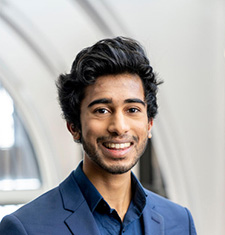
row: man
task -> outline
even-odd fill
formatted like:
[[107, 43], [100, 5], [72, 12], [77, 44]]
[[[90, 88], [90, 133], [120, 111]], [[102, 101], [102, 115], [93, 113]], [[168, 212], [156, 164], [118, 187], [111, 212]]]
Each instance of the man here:
[[188, 210], [143, 188], [131, 171], [132, 167], [136, 164], [144, 151], [148, 140], [151, 136], [153, 120], [157, 112], [156, 92], [158, 84], [148, 60], [142, 48], [139, 43], [129, 38], [117, 37], [118, 38], [101, 40], [94, 45], [83, 50], [78, 54], [71, 68], [71, 72], [60, 76], [57, 84], [60, 104], [67, 123], [67, 127], [75, 141], [83, 144], [84, 154], [83, 160], [77, 168], [68, 178], [57, 187], [3, 219], [0, 228], [0, 234], [58, 234], [62, 235], [70, 234], [81, 235], [120, 234], [185, 235], [196, 234], [191, 214]]

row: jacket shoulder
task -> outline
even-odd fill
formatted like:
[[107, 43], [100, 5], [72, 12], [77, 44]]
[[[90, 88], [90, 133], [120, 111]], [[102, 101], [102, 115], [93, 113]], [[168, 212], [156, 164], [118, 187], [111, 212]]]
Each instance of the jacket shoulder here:
[[0, 225], [0, 232], [5, 231], [1, 234], [18, 234], [14, 231], [20, 231], [19, 235], [20, 234], [41, 234], [42, 231], [49, 231], [50, 227], [52, 229], [62, 227], [62, 232], [65, 226], [64, 221], [70, 214], [71, 216], [71, 211], [66, 209], [65, 208], [63, 196], [62, 193], [66, 197], [69, 189], [72, 193], [73, 190], [76, 195], [76, 185], [71, 172], [71, 175], [66, 179], [58, 186], [52, 189], [38, 197], [32, 201], [23, 206], [13, 213], [4, 217]]
[[149, 204], [153, 208], [161, 211], [161, 210], [165, 212], [170, 210], [174, 211], [181, 212], [184, 210], [184, 207], [164, 197], [157, 194], [146, 189], [145, 190], [145, 191], [147, 195], [147, 204]]
[[[173, 231], [174, 229], [179, 232], [177, 233], [173, 232], [170, 234], [177, 234], [182, 231], [180, 234], [188, 234], [195, 235], [197, 234], [195, 228], [193, 219], [191, 214], [189, 210], [186, 208], [176, 203], [175, 203], [168, 199], [154, 193], [148, 190], [145, 190], [145, 191], [147, 195], [147, 199], [146, 210], [151, 211], [151, 215], [154, 214], [162, 218], [163, 224], [164, 222], [164, 227], [166, 231]], [[187, 233], [182, 232], [184, 231]]]

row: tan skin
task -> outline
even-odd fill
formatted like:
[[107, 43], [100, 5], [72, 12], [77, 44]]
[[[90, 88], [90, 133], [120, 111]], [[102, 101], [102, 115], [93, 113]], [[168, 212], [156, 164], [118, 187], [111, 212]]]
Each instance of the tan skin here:
[[[81, 116], [82, 136], [85, 153], [84, 155], [83, 170], [86, 175], [110, 206], [116, 210], [122, 221], [127, 211], [132, 197], [131, 184], [131, 168], [135, 165], [143, 151], [148, 137], [151, 138], [151, 129], [154, 121], [148, 119], [147, 114], [147, 105], [144, 100], [144, 89], [140, 77], [135, 74], [123, 73], [125, 74], [100, 76], [93, 85], [87, 87], [85, 91], [85, 96], [81, 104]], [[74, 139], [80, 139], [80, 133], [75, 131], [72, 124], [67, 123], [67, 126]]]
[[103, 197], [105, 201], [109, 204], [111, 208], [114, 208], [117, 212], [121, 219], [122, 222], [128, 209], [131, 199], [132, 196], [131, 191], [131, 177], [130, 172], [125, 173], [121, 175], [116, 175], [108, 174], [104, 172], [98, 171], [97, 167], [92, 168], [88, 167], [91, 165], [87, 162], [89, 161], [87, 157], [85, 158], [84, 159], [84, 163], [83, 168], [84, 172]]

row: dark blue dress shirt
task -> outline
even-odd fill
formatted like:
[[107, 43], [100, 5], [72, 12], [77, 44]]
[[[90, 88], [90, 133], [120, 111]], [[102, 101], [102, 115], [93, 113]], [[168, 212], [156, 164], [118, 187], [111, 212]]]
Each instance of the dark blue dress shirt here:
[[93, 215], [101, 235], [118, 235], [122, 234], [127, 235], [139, 235], [144, 234], [144, 227], [142, 213], [146, 203], [146, 195], [143, 188], [140, 183], [132, 173], [132, 200], [123, 221], [122, 222], [120, 218], [115, 209], [112, 209], [100, 194], [84, 173], [82, 169], [82, 161], [78, 168], [74, 171], [74, 175], [77, 182], [82, 193], [88, 204]]

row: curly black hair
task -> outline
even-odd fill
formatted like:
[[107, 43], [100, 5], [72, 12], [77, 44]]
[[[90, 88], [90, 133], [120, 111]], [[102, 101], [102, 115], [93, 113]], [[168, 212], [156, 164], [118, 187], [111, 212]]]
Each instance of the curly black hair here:
[[145, 96], [145, 100], [147, 104], [147, 110], [148, 118], [154, 118], [158, 109], [156, 96], [158, 84], [162, 83], [157, 81], [155, 75], [143, 48], [136, 40], [125, 37], [117, 37], [115, 38], [104, 39], [99, 41], [91, 47], [88, 47], [79, 52], [72, 65], [70, 73], [60, 75], [57, 82], [59, 101], [64, 117], [68, 123], [73, 124], [76, 131], [81, 131], [80, 112], [80, 106], [84, 96], [84, 92], [86, 87], [94, 83], [99, 76], [106, 75], [126, 73], [137, 74], [141, 79], [143, 84]]

